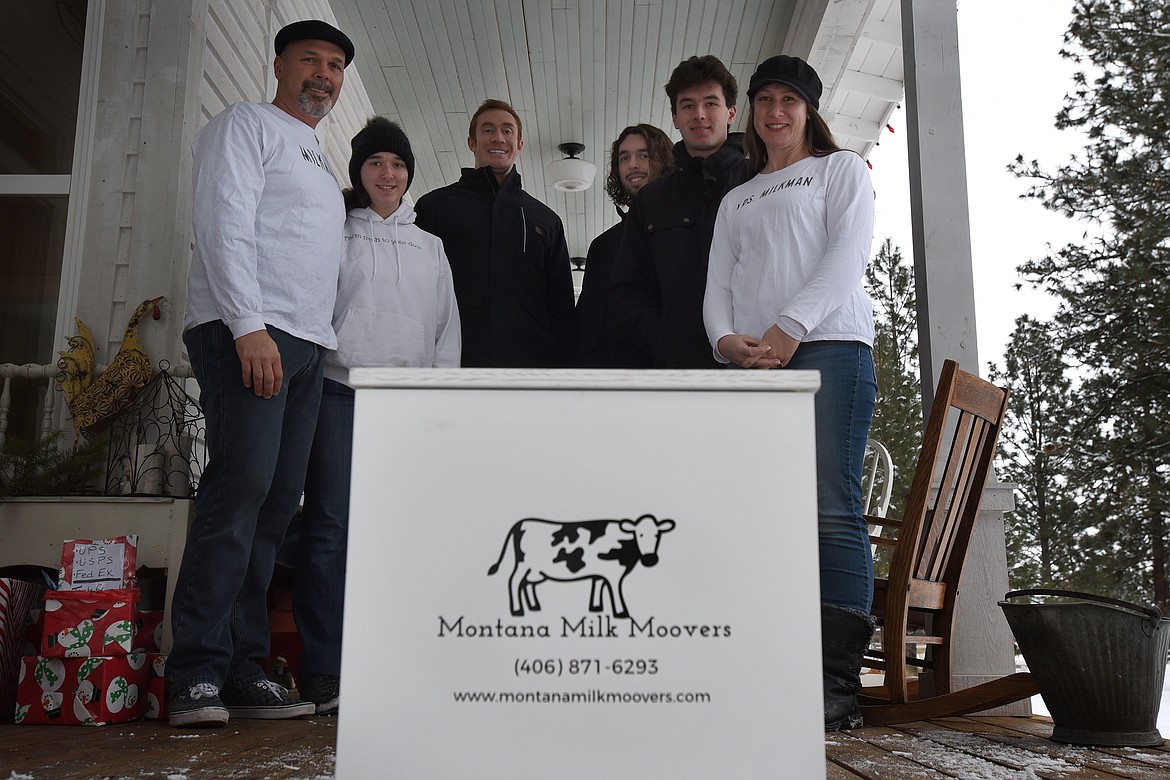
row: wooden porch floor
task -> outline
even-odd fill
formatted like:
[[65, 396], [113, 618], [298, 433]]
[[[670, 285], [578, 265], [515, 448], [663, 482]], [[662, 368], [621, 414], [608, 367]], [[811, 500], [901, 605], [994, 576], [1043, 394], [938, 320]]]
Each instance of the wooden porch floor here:
[[[136, 780], [155, 777], [163, 780], [262, 779], [327, 780], [335, 775], [336, 718], [312, 718], [289, 721], [242, 721], [219, 730], [177, 730], [160, 721], [148, 721], [98, 728], [0, 725], [0, 780]], [[1130, 778], [1137, 780], [1164, 780], [1170, 776], [1170, 747], [1140, 749], [1074, 747], [1050, 742], [1051, 721], [1045, 718], [965, 717], [888, 727], [871, 727], [827, 736], [827, 780], [915, 780], [921, 778], [960, 778], [967, 780]], [[775, 780], [790, 780], [780, 767]], [[756, 780], [729, 776], [718, 780]]]

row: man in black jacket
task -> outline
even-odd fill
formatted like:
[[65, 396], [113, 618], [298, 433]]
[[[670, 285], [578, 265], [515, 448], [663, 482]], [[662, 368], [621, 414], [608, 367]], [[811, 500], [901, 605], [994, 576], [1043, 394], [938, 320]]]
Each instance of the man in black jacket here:
[[724, 195], [747, 178], [741, 133], [728, 134], [736, 112], [737, 83], [734, 77], [716, 57], [708, 55], [686, 59], [675, 68], [665, 88], [671, 101], [673, 121], [683, 138], [675, 147], [676, 171], [646, 186], [635, 199], [627, 219], [611, 282], [612, 311], [619, 327], [629, 339], [651, 357], [655, 368], [720, 368], [707, 339], [702, 314], [709, 251], [718, 207]]
[[625, 127], [612, 145], [606, 191], [613, 201], [620, 220], [593, 240], [588, 249], [584, 277], [577, 305], [580, 333], [578, 365], [582, 367], [605, 368], [648, 368], [652, 365], [648, 356], [622, 336], [616, 327], [610, 312], [610, 284], [614, 262], [621, 242], [626, 214], [622, 207], [628, 208], [635, 194], [648, 184], [673, 170], [674, 157], [669, 137], [657, 127], [644, 123]]
[[522, 190], [514, 162], [523, 149], [521, 120], [509, 103], [488, 99], [477, 110], [470, 123], [468, 145], [475, 157], [475, 168], [464, 168], [459, 181], [422, 196], [416, 204], [417, 226], [441, 238], [451, 267], [462, 328], [462, 365], [466, 367], [563, 367], [572, 363], [576, 334], [571, 270], [562, 222], [553, 211]]

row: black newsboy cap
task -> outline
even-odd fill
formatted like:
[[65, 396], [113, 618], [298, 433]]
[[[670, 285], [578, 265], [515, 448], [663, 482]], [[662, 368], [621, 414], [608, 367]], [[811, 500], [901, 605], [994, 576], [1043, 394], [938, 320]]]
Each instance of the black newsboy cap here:
[[274, 41], [275, 55], [280, 56], [285, 48], [290, 42], [302, 40], [322, 40], [336, 45], [343, 50], [345, 57], [345, 65], [348, 66], [355, 56], [354, 45], [347, 35], [340, 30], [323, 21], [314, 19], [294, 22], [283, 27], [276, 35]]

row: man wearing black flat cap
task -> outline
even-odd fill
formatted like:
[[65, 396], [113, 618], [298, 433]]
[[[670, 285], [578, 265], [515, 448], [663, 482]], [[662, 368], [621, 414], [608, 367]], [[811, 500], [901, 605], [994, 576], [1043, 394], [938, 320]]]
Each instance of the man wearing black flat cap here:
[[267, 680], [263, 667], [269, 650], [266, 596], [278, 548], [301, 496], [320, 401], [324, 352], [337, 346], [332, 321], [345, 215], [341, 193], [313, 131], [337, 101], [354, 48], [346, 34], [321, 20], [303, 20], [284, 27], [274, 38], [276, 94], [271, 103], [235, 103], [211, 120], [193, 142], [193, 252], [189, 270], [184, 341], [198, 385], [206, 424], [207, 465], [201, 477], [172, 606], [173, 647], [167, 662], [169, 721], [174, 726], [222, 726], [231, 717], [277, 719], [313, 714], [314, 703], [292, 700], [285, 689]]

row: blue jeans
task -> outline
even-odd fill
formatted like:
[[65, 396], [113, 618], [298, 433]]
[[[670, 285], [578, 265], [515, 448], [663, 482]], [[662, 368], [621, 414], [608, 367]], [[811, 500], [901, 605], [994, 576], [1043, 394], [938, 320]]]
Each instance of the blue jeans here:
[[860, 342], [809, 342], [800, 345], [786, 368], [797, 370], [819, 370], [821, 377], [821, 386], [815, 397], [816, 453], [821, 602], [869, 613], [873, 594], [873, 566], [867, 526], [862, 514], [862, 488], [864, 452], [876, 399], [877, 387], [871, 348]]
[[310, 457], [304, 492], [304, 507], [296, 555], [296, 575], [293, 607], [299, 635], [303, 643], [303, 653], [299, 666], [299, 674], [339, 676], [350, 495], [355, 390], [343, 384], [325, 378], [322, 392], [321, 407]]
[[262, 675], [269, 650], [269, 629], [266, 596], [278, 548], [300, 500], [321, 394], [324, 348], [269, 326], [268, 331], [280, 350], [284, 379], [278, 394], [266, 400], [243, 386], [241, 366], [230, 330], [220, 320], [190, 328], [183, 337], [200, 390], [200, 401], [206, 420], [207, 465], [200, 480], [172, 605], [173, 647], [165, 669], [173, 691], [206, 681], [223, 689], [226, 683], [241, 684]]

